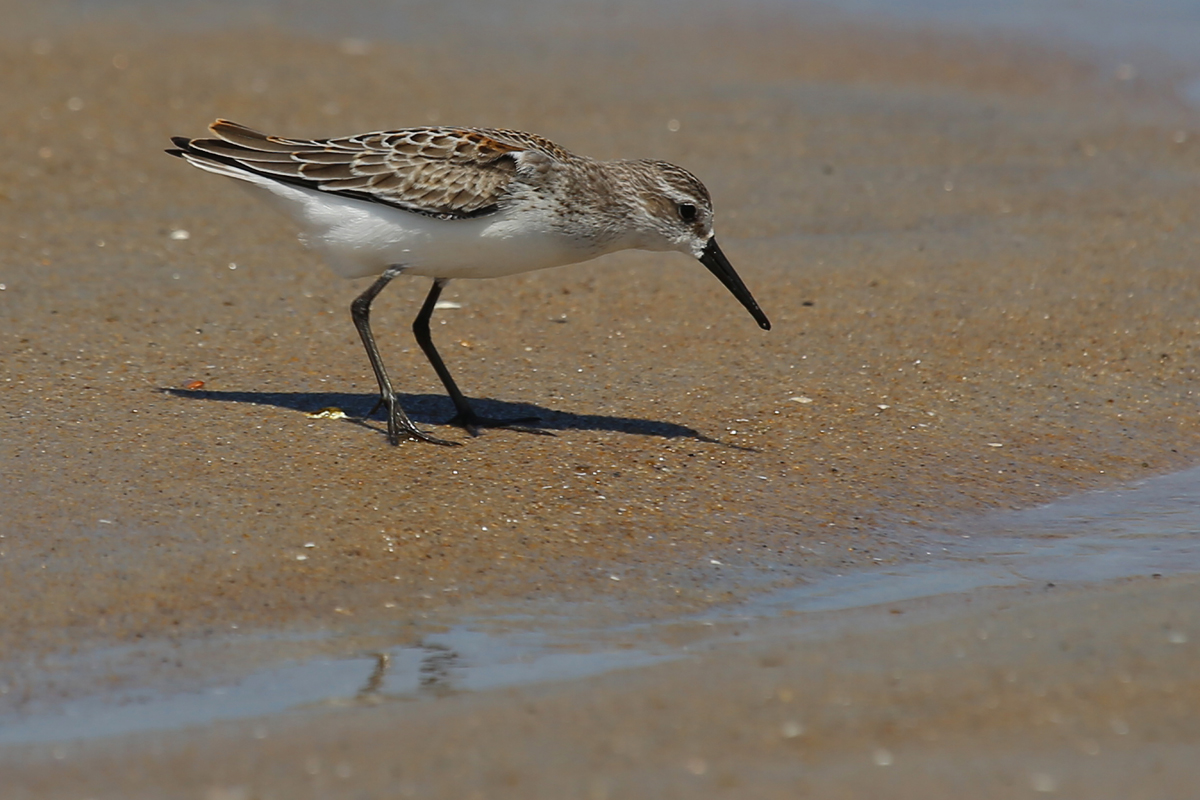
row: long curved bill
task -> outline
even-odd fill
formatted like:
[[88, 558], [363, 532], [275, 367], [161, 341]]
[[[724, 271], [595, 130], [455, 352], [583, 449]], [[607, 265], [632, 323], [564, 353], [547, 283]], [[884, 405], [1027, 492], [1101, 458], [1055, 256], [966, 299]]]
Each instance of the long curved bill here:
[[763, 330], [770, 330], [772, 325], [717, 244], [715, 237], [709, 239], [699, 259], [745, 307]]

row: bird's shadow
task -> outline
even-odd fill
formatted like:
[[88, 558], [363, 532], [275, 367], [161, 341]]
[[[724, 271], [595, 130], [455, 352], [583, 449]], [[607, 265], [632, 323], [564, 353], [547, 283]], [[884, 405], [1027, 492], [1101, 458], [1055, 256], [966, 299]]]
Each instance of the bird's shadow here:
[[[536, 418], [537, 422], [528, 426], [540, 432], [575, 430], [607, 431], [665, 438], [682, 438], [739, 449], [746, 448], [708, 437], [689, 427], [663, 421], [615, 416], [563, 412], [527, 403], [514, 403], [491, 399], [471, 399], [471, 405], [479, 415], [494, 418]], [[160, 391], [165, 394], [186, 399], [266, 405], [312, 414], [328, 408], [340, 409], [346, 416], [346, 421], [384, 433], [386, 426], [372, 424], [372, 418], [366, 417], [378, 400], [378, 394], [279, 392], [259, 392], [195, 390], [161, 387]], [[443, 424], [453, 415], [454, 409], [448, 398], [443, 395], [425, 394], [402, 394], [400, 398], [402, 407], [414, 422], [429, 425]], [[378, 410], [374, 418], [383, 421], [385, 414]]]

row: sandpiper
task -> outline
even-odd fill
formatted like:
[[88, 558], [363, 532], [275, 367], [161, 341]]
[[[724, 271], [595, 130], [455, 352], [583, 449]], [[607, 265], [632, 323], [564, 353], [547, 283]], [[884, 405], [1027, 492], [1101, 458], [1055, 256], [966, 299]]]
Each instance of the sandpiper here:
[[406, 274], [431, 277], [434, 283], [412, 326], [415, 337], [443, 383], [458, 412], [451, 421], [475, 435], [480, 427], [519, 427], [531, 420], [493, 420], [476, 415], [446, 368], [431, 339], [429, 322], [443, 288], [451, 279], [496, 277], [585, 261], [620, 250], [680, 251], [698, 259], [732, 292], [765, 331], [769, 321], [719, 247], [713, 233], [713, 209], [707, 188], [687, 170], [655, 159], [602, 161], [576, 155], [541, 137], [512, 130], [451, 127], [422, 127], [319, 140], [293, 139], [268, 135], [224, 119], [209, 126], [216, 138], [172, 137], [176, 147], [166, 151], [204, 170], [246, 182], [296, 222], [307, 245], [323, 253], [333, 269], [346, 278], [376, 276], [376, 281], [351, 303], [351, 314], [379, 383], [380, 404], [388, 410], [388, 441], [397, 445], [402, 435], [439, 445], [458, 444], [421, 431], [404, 413], [385, 369], [369, 323], [371, 302], [395, 276]]

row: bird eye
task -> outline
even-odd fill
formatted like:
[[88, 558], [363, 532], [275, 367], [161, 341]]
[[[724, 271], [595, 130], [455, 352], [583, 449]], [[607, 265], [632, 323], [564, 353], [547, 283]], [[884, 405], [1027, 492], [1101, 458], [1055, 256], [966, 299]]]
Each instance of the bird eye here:
[[677, 210], [681, 219], [685, 222], [690, 223], [695, 221], [697, 213], [697, 209], [696, 206], [689, 204], [678, 204]]

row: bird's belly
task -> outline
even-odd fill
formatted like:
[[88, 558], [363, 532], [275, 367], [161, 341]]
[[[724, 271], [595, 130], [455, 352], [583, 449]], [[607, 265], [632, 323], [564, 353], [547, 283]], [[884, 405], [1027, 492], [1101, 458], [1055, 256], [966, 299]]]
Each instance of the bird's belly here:
[[508, 210], [475, 219], [442, 220], [375, 203], [371, 203], [288, 185], [276, 183], [266, 186], [276, 206], [299, 225], [303, 242], [324, 255], [335, 272], [348, 278], [376, 275], [393, 266], [402, 266], [407, 274], [451, 279], [497, 277], [588, 260], [605, 252], [555, 230], [537, 209]]

